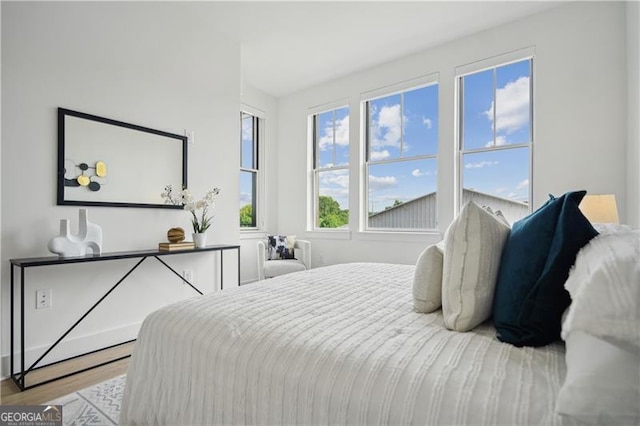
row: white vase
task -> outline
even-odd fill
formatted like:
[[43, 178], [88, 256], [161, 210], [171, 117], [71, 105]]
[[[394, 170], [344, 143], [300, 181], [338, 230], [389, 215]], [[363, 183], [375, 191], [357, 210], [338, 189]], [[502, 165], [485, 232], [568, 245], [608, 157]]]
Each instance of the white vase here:
[[206, 246], [206, 233], [193, 233], [192, 235], [194, 243], [196, 248], [202, 248]]
[[51, 239], [48, 244], [48, 249], [53, 253], [57, 254], [62, 257], [85, 256], [88, 248], [95, 255], [100, 255], [102, 251], [102, 232], [101, 227], [88, 221], [88, 213], [86, 209], [79, 209], [79, 234], [71, 234], [70, 227], [70, 221], [67, 219], [60, 219], [59, 235]]

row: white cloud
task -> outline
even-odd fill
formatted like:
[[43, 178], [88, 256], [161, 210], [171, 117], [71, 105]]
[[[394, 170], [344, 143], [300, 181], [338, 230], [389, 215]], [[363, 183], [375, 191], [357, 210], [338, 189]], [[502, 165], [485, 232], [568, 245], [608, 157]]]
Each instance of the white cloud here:
[[501, 194], [507, 191], [507, 188], [503, 187], [499, 187], [494, 190], [494, 193], [499, 194]]
[[517, 197], [517, 194], [514, 192], [510, 192], [508, 195], [509, 198], [513, 198]]
[[240, 203], [241, 207], [250, 204], [252, 204], [252, 195], [249, 193], [241, 192], [240, 195]]
[[319, 192], [321, 196], [328, 196], [334, 198], [334, 199], [339, 198], [344, 198], [348, 196], [349, 194], [348, 188], [321, 188]]
[[516, 190], [520, 190], [525, 188], [529, 186], [529, 179], [525, 179], [516, 186]]
[[[386, 146], [395, 147], [400, 147], [401, 130], [402, 122], [400, 104], [390, 105], [391, 106], [386, 105], [381, 108], [378, 115], [378, 120], [374, 120], [372, 123], [371, 136], [371, 148], [377, 148]], [[407, 116], [403, 117], [405, 123], [408, 122]]]
[[429, 129], [433, 128], [432, 127], [432, 120], [429, 118], [425, 118], [427, 117], [423, 118], [423, 124]]
[[242, 139], [245, 140], [252, 140], [253, 136], [252, 131], [253, 127], [252, 125], [253, 121], [248, 119], [243, 119], [242, 122]]
[[[496, 92], [496, 125], [495, 127], [497, 132], [504, 131], [508, 134], [518, 130], [529, 122], [529, 77], [523, 76], [514, 81], [509, 82], [502, 88], [498, 88]], [[493, 121], [494, 105], [493, 101], [491, 105], [484, 113], [490, 121]]]
[[[335, 120], [335, 144], [339, 146], [349, 146], [349, 116], [348, 115], [341, 119]], [[332, 121], [327, 121], [323, 130], [319, 142], [319, 146], [320, 150], [329, 149], [334, 141], [334, 130]]]
[[426, 176], [430, 176], [431, 174], [431, 172], [427, 171], [420, 171], [420, 169], [414, 169], [411, 174], [415, 177]]
[[391, 156], [388, 150], [383, 150], [381, 151], [371, 151], [370, 154], [370, 160], [374, 161], [379, 160], [385, 159]]
[[481, 168], [494, 166], [499, 164], [499, 162], [497, 161], [479, 161], [481, 162], [473, 163], [469, 163], [465, 164], [465, 168], [469, 169], [474, 168]]
[[349, 184], [349, 177], [348, 170], [338, 170], [334, 171], [329, 171], [320, 173], [320, 185], [333, 185], [344, 188], [348, 188]]
[[494, 141], [491, 141], [485, 144], [485, 147], [502, 146], [507, 144], [508, 143], [505, 136], [499, 135], [496, 137], [495, 143]]
[[377, 176], [369, 175], [369, 189], [373, 191], [387, 188], [396, 187], [398, 182], [395, 176]]
[[342, 208], [347, 208], [348, 204], [349, 188], [349, 170], [336, 170], [334, 171], [320, 172], [319, 177], [320, 183], [319, 194], [325, 196], [331, 197], [338, 201]]

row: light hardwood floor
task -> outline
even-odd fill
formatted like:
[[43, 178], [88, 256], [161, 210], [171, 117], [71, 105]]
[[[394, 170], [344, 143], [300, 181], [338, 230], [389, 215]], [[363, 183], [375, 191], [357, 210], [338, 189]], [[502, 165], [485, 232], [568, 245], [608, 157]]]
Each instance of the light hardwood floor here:
[[[129, 357], [121, 360], [62, 379], [21, 392], [11, 379], [5, 379], [0, 384], [0, 405], [20, 405], [41, 404], [84, 388], [110, 379], [126, 373], [129, 361]], [[43, 381], [50, 377], [54, 377], [70, 371], [74, 371], [131, 353], [133, 347], [133, 343], [121, 346], [40, 369], [27, 375], [27, 385]]]

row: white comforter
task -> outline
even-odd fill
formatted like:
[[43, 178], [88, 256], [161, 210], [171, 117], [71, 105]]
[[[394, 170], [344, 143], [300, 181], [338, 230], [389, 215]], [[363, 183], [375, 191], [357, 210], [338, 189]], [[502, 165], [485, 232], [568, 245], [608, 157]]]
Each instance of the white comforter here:
[[301, 272], [173, 304], [151, 314], [143, 324], [129, 368], [120, 421], [126, 425], [157, 424], [430, 424], [434, 425], [461, 424], [510, 425], [563, 423], [553, 411], [557, 393], [565, 374], [564, 347], [560, 344], [539, 348], [519, 348], [497, 341], [493, 327], [487, 324], [465, 334], [444, 329], [441, 313], [420, 314], [413, 312], [411, 286], [414, 266], [363, 263], [338, 265]]

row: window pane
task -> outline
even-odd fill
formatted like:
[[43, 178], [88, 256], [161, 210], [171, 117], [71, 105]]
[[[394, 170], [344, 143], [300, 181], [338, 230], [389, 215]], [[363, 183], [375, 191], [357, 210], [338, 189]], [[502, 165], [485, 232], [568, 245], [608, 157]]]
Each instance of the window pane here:
[[373, 228], [393, 228], [416, 229], [436, 228], [437, 159], [423, 159], [421, 160], [410, 160], [392, 163], [369, 165], [368, 192], [368, 227]]
[[477, 153], [464, 154], [462, 167], [463, 173], [463, 204], [471, 198], [479, 205], [485, 205], [490, 207], [494, 210], [500, 210], [511, 224], [527, 215], [529, 211], [529, 159], [530, 151], [528, 147], [518, 148]]
[[330, 111], [316, 115], [316, 129], [317, 133], [316, 137], [317, 145], [317, 167], [332, 167], [334, 164], [334, 126], [333, 111]]
[[345, 166], [349, 164], [349, 107], [335, 110], [336, 115], [335, 120], [335, 143], [336, 165], [341, 166]]
[[316, 153], [317, 161], [316, 168], [321, 168], [348, 165], [349, 161], [349, 111], [348, 107], [338, 109], [316, 115]]
[[497, 84], [496, 95], [496, 145], [523, 143], [530, 143], [530, 59], [520, 62], [503, 66], [496, 69], [496, 80]]
[[240, 227], [257, 227], [256, 212], [256, 181], [257, 173], [248, 171], [240, 171]]
[[320, 228], [336, 228], [347, 227], [349, 220], [349, 170], [333, 170], [331, 171], [317, 172], [319, 192], [316, 227]]
[[402, 123], [401, 114], [401, 97], [399, 94], [370, 101], [368, 104], [369, 108], [369, 160], [374, 161], [392, 158], [400, 158], [400, 152], [401, 130]]
[[403, 139], [403, 157], [437, 154], [438, 148], [438, 85], [434, 85], [427, 87], [418, 89], [407, 92], [403, 95], [404, 104], [403, 109], [404, 117], [403, 122], [404, 128]]
[[494, 145], [493, 125], [493, 115], [494, 85], [493, 78], [494, 70], [489, 70], [466, 76], [462, 78], [463, 110], [463, 145], [466, 150], [486, 147]]
[[241, 155], [241, 167], [245, 168], [254, 169], [254, 143], [253, 139], [254, 135], [253, 122], [253, 117], [247, 114], [243, 114], [242, 119], [242, 132]]

